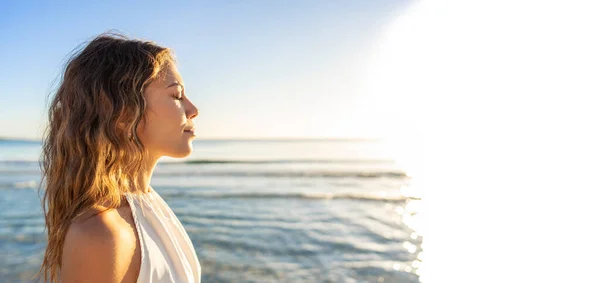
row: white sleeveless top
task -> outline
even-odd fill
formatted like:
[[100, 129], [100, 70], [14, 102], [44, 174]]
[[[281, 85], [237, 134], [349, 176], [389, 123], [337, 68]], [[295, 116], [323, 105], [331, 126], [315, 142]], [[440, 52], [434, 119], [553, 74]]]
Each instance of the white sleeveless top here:
[[141, 265], [137, 282], [152, 283], [190, 282], [197, 283], [201, 282], [201, 267], [190, 238], [179, 220], [164, 200], [151, 188], [148, 193], [138, 195], [131, 193], [125, 194], [131, 208], [137, 231], [141, 249]]

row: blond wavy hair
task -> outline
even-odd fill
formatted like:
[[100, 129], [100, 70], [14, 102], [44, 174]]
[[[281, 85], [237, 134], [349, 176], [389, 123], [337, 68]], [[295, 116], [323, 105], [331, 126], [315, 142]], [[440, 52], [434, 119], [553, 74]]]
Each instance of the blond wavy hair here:
[[73, 54], [67, 62], [57, 90], [49, 106], [48, 125], [44, 135], [41, 160], [42, 178], [40, 190], [45, 189], [42, 201], [48, 242], [42, 264], [35, 278], [40, 278], [43, 273], [44, 282], [58, 282], [65, 236], [72, 221], [99, 203], [104, 203], [107, 209], [120, 207], [124, 192], [139, 192], [135, 186], [145, 160], [145, 149], [137, 135], [136, 130], [140, 124], [144, 125], [146, 104], [143, 94], [146, 87], [155, 80], [166, 64], [175, 60], [171, 50], [149, 41], [133, 40], [113, 31], [99, 35]]

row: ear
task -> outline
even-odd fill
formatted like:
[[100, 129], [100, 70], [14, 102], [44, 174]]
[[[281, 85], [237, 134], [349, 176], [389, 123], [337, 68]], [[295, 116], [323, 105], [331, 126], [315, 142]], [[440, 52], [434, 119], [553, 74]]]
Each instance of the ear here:
[[125, 131], [126, 129], [126, 123], [122, 122], [117, 122], [117, 129], [121, 131]]
[[122, 135], [126, 135], [129, 139], [132, 139], [133, 138], [132, 133], [127, 133], [127, 124], [123, 122], [117, 122], [117, 126], [116, 124], [117, 130], [118, 132], [124, 134]]

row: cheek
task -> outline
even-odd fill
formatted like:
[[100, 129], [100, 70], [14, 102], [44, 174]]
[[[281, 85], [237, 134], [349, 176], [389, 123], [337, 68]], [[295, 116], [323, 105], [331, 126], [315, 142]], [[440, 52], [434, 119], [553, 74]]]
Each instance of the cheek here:
[[140, 124], [138, 134], [143, 143], [147, 145], [171, 141], [171, 139], [180, 137], [182, 127], [185, 123], [185, 115], [181, 109], [174, 105], [164, 105], [161, 107], [154, 107], [149, 111], [147, 113], [146, 124]]

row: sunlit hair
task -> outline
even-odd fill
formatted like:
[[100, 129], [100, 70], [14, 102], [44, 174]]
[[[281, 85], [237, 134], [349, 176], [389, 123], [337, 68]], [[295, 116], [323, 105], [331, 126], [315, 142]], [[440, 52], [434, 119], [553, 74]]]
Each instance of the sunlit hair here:
[[40, 270], [34, 277], [39, 278], [42, 273], [45, 282], [58, 282], [65, 235], [72, 221], [89, 209], [101, 203], [108, 209], [119, 207], [125, 193], [142, 191], [134, 187], [145, 160], [146, 152], [136, 132], [139, 125], [144, 125], [146, 104], [143, 94], [146, 87], [156, 79], [166, 65], [175, 61], [171, 51], [150, 41], [132, 40], [122, 35], [111, 32], [97, 36], [78, 51], [68, 60], [58, 88], [49, 106], [48, 126], [44, 135], [41, 160], [42, 178], [40, 189], [45, 189], [42, 202], [48, 238], [48, 243]]

